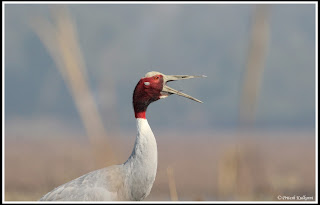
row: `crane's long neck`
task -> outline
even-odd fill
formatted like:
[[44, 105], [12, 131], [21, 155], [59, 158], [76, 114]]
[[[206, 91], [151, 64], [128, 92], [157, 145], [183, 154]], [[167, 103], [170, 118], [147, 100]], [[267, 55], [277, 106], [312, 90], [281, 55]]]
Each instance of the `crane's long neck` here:
[[128, 195], [131, 200], [141, 200], [145, 198], [150, 192], [156, 175], [157, 165], [157, 146], [155, 138], [153, 133], [148, 123], [147, 119], [143, 118], [136, 118], [137, 128], [137, 135], [133, 150], [131, 155], [124, 165], [126, 172], [126, 177], [125, 186], [128, 187]]

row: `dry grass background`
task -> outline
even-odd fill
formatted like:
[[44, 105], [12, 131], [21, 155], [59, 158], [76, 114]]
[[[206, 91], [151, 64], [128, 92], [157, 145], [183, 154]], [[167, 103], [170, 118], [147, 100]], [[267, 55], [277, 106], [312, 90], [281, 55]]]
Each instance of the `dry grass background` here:
[[[174, 172], [174, 177], [177, 195], [179, 200], [276, 200], [277, 195], [300, 195], [315, 196], [315, 150], [313, 133], [288, 133], [271, 133], [252, 134], [258, 137], [256, 141], [237, 143], [232, 133], [209, 134], [201, 136], [203, 140], [199, 141], [193, 136], [177, 136], [168, 134], [157, 136], [159, 159], [157, 176], [151, 193], [145, 200], [171, 200], [167, 171], [168, 165]], [[60, 136], [55, 139], [7, 138], [5, 146], [5, 200], [12, 200], [16, 201], [23, 200], [37, 200], [43, 195], [57, 186], [91, 171], [102, 167], [95, 164], [94, 155], [87, 140], [69, 137], [64, 139]], [[134, 136], [126, 137], [113, 136], [111, 143], [121, 163], [125, 161], [132, 151]], [[108, 154], [100, 156], [99, 161], [105, 161], [107, 166]]]

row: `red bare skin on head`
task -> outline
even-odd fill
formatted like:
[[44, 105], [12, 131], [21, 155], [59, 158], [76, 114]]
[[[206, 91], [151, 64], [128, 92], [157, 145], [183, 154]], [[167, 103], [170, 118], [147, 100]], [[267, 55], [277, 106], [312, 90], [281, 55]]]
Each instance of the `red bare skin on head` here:
[[136, 119], [137, 118], [142, 118], [146, 119], [146, 111], [149, 104], [160, 99], [162, 88], [163, 90], [163, 76], [161, 75], [156, 75], [154, 76], [142, 78], [141, 79], [136, 86], [133, 95], [133, 105]]

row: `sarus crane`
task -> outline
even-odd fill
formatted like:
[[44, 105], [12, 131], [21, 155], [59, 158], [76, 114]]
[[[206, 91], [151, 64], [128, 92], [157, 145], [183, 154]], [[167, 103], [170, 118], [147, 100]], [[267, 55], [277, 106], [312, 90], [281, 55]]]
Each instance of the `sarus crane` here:
[[111, 166], [93, 171], [77, 178], [58, 187], [43, 196], [39, 201], [125, 201], [142, 200], [149, 195], [156, 176], [157, 166], [157, 146], [155, 138], [146, 118], [146, 111], [149, 104], [160, 99], [165, 98], [173, 94], [179, 95], [201, 103], [201, 101], [188, 95], [167, 86], [166, 82], [207, 76], [177, 75], [165, 75], [159, 72], [153, 71], [147, 73], [144, 77], [140, 79], [134, 90], [133, 97], [133, 106], [136, 120], [137, 130], [136, 138], [133, 150], [129, 158], [123, 164]]

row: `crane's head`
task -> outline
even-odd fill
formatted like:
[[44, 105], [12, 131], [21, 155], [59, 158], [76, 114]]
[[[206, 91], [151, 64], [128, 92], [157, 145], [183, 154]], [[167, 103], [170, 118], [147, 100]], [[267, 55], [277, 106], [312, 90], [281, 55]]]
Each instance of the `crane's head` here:
[[190, 99], [200, 103], [203, 103], [197, 99], [186, 94], [176, 90], [166, 85], [167, 82], [172, 81], [202, 77], [207, 77], [203, 75], [201, 76], [179, 75], [165, 75], [159, 72], [153, 71], [146, 73], [145, 77], [141, 78], [135, 88], [133, 96], [133, 104], [136, 118], [145, 118], [145, 114], [147, 107], [149, 104], [162, 98], [165, 98], [173, 94], [179, 95]]

